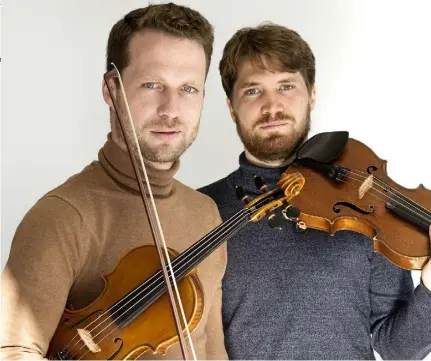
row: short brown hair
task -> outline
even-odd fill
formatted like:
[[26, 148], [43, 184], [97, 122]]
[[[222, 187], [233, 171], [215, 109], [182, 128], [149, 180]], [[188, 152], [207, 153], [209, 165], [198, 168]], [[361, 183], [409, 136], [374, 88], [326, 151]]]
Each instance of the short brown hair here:
[[282, 26], [270, 23], [266, 23], [255, 27], [248, 27], [238, 30], [226, 44], [223, 53], [219, 66], [222, 84], [228, 98], [232, 100], [233, 91], [234, 85], [237, 79], [239, 68], [243, 61], [249, 60], [256, 66], [267, 69], [264, 63], [264, 59], [273, 72], [275, 70], [281, 71], [300, 72], [304, 79], [309, 93], [315, 81], [315, 58], [309, 46], [300, 36], [297, 32]]
[[126, 15], [113, 26], [110, 32], [106, 52], [106, 70], [110, 71], [112, 61], [121, 73], [129, 65], [129, 44], [133, 35], [145, 29], [153, 29], [173, 36], [195, 40], [202, 45], [205, 53], [206, 61], [206, 75], [209, 69], [213, 50], [214, 32], [212, 25], [198, 12], [187, 7], [171, 3], [167, 4], [151, 4], [146, 7], [133, 10]]

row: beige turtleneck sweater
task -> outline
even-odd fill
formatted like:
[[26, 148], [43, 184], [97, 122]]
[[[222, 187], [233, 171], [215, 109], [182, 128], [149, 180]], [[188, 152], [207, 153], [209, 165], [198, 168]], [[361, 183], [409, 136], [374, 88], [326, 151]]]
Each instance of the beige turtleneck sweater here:
[[[114, 270], [120, 259], [129, 251], [146, 243], [154, 244], [142, 201], [129, 157], [109, 138], [99, 153], [97, 160], [40, 199], [25, 216], [16, 231], [12, 244], [8, 261], [2, 275], [2, 322], [1, 353], [2, 359], [39, 359], [45, 356], [52, 336], [66, 306], [79, 309], [95, 300], [103, 290], [104, 284], [102, 277]], [[181, 252], [204, 236], [221, 222], [216, 205], [210, 198], [186, 186], [173, 178], [180, 165], [177, 161], [170, 170], [164, 171], [147, 168], [148, 173], [167, 246]], [[192, 335], [197, 359], [226, 359], [221, 318], [221, 282], [226, 266], [226, 247], [224, 243], [198, 266], [198, 276], [204, 291], [204, 311], [200, 322]], [[170, 359], [182, 359], [181, 350], [178, 343], [169, 348], [165, 358]], [[148, 352], [142, 358], [161, 358]]]

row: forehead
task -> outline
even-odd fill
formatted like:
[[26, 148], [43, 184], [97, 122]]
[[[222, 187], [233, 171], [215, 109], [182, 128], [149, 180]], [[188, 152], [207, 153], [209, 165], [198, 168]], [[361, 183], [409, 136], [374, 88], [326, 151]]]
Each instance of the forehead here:
[[192, 77], [194, 81], [201, 81], [205, 78], [206, 64], [205, 52], [201, 44], [194, 40], [176, 37], [158, 31], [146, 29], [134, 35], [131, 40], [129, 46], [129, 64], [126, 70], [135, 74], [137, 73], [154, 76], [173, 75], [177, 77], [188, 78]]

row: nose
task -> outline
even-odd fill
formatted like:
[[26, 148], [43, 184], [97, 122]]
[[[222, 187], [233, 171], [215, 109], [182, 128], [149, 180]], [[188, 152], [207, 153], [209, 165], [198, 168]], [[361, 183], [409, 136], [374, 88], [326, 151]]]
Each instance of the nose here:
[[180, 117], [180, 101], [179, 96], [176, 91], [170, 90], [165, 90], [161, 95], [160, 102], [158, 108], [158, 115], [163, 118], [174, 119]]
[[274, 118], [275, 114], [284, 112], [284, 106], [281, 97], [278, 93], [274, 92], [268, 92], [264, 95], [263, 99], [263, 103], [261, 109], [263, 115], [268, 114], [272, 116]]

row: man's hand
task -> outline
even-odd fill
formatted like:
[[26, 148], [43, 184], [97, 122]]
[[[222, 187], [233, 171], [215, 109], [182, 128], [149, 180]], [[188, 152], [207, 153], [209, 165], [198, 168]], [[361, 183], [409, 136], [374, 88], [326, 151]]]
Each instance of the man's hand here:
[[[421, 279], [422, 277], [422, 282], [427, 289], [431, 291], [431, 259], [424, 265], [426, 266], [423, 267]], [[429, 232], [430, 240], [431, 242], [431, 227], [430, 225]]]

